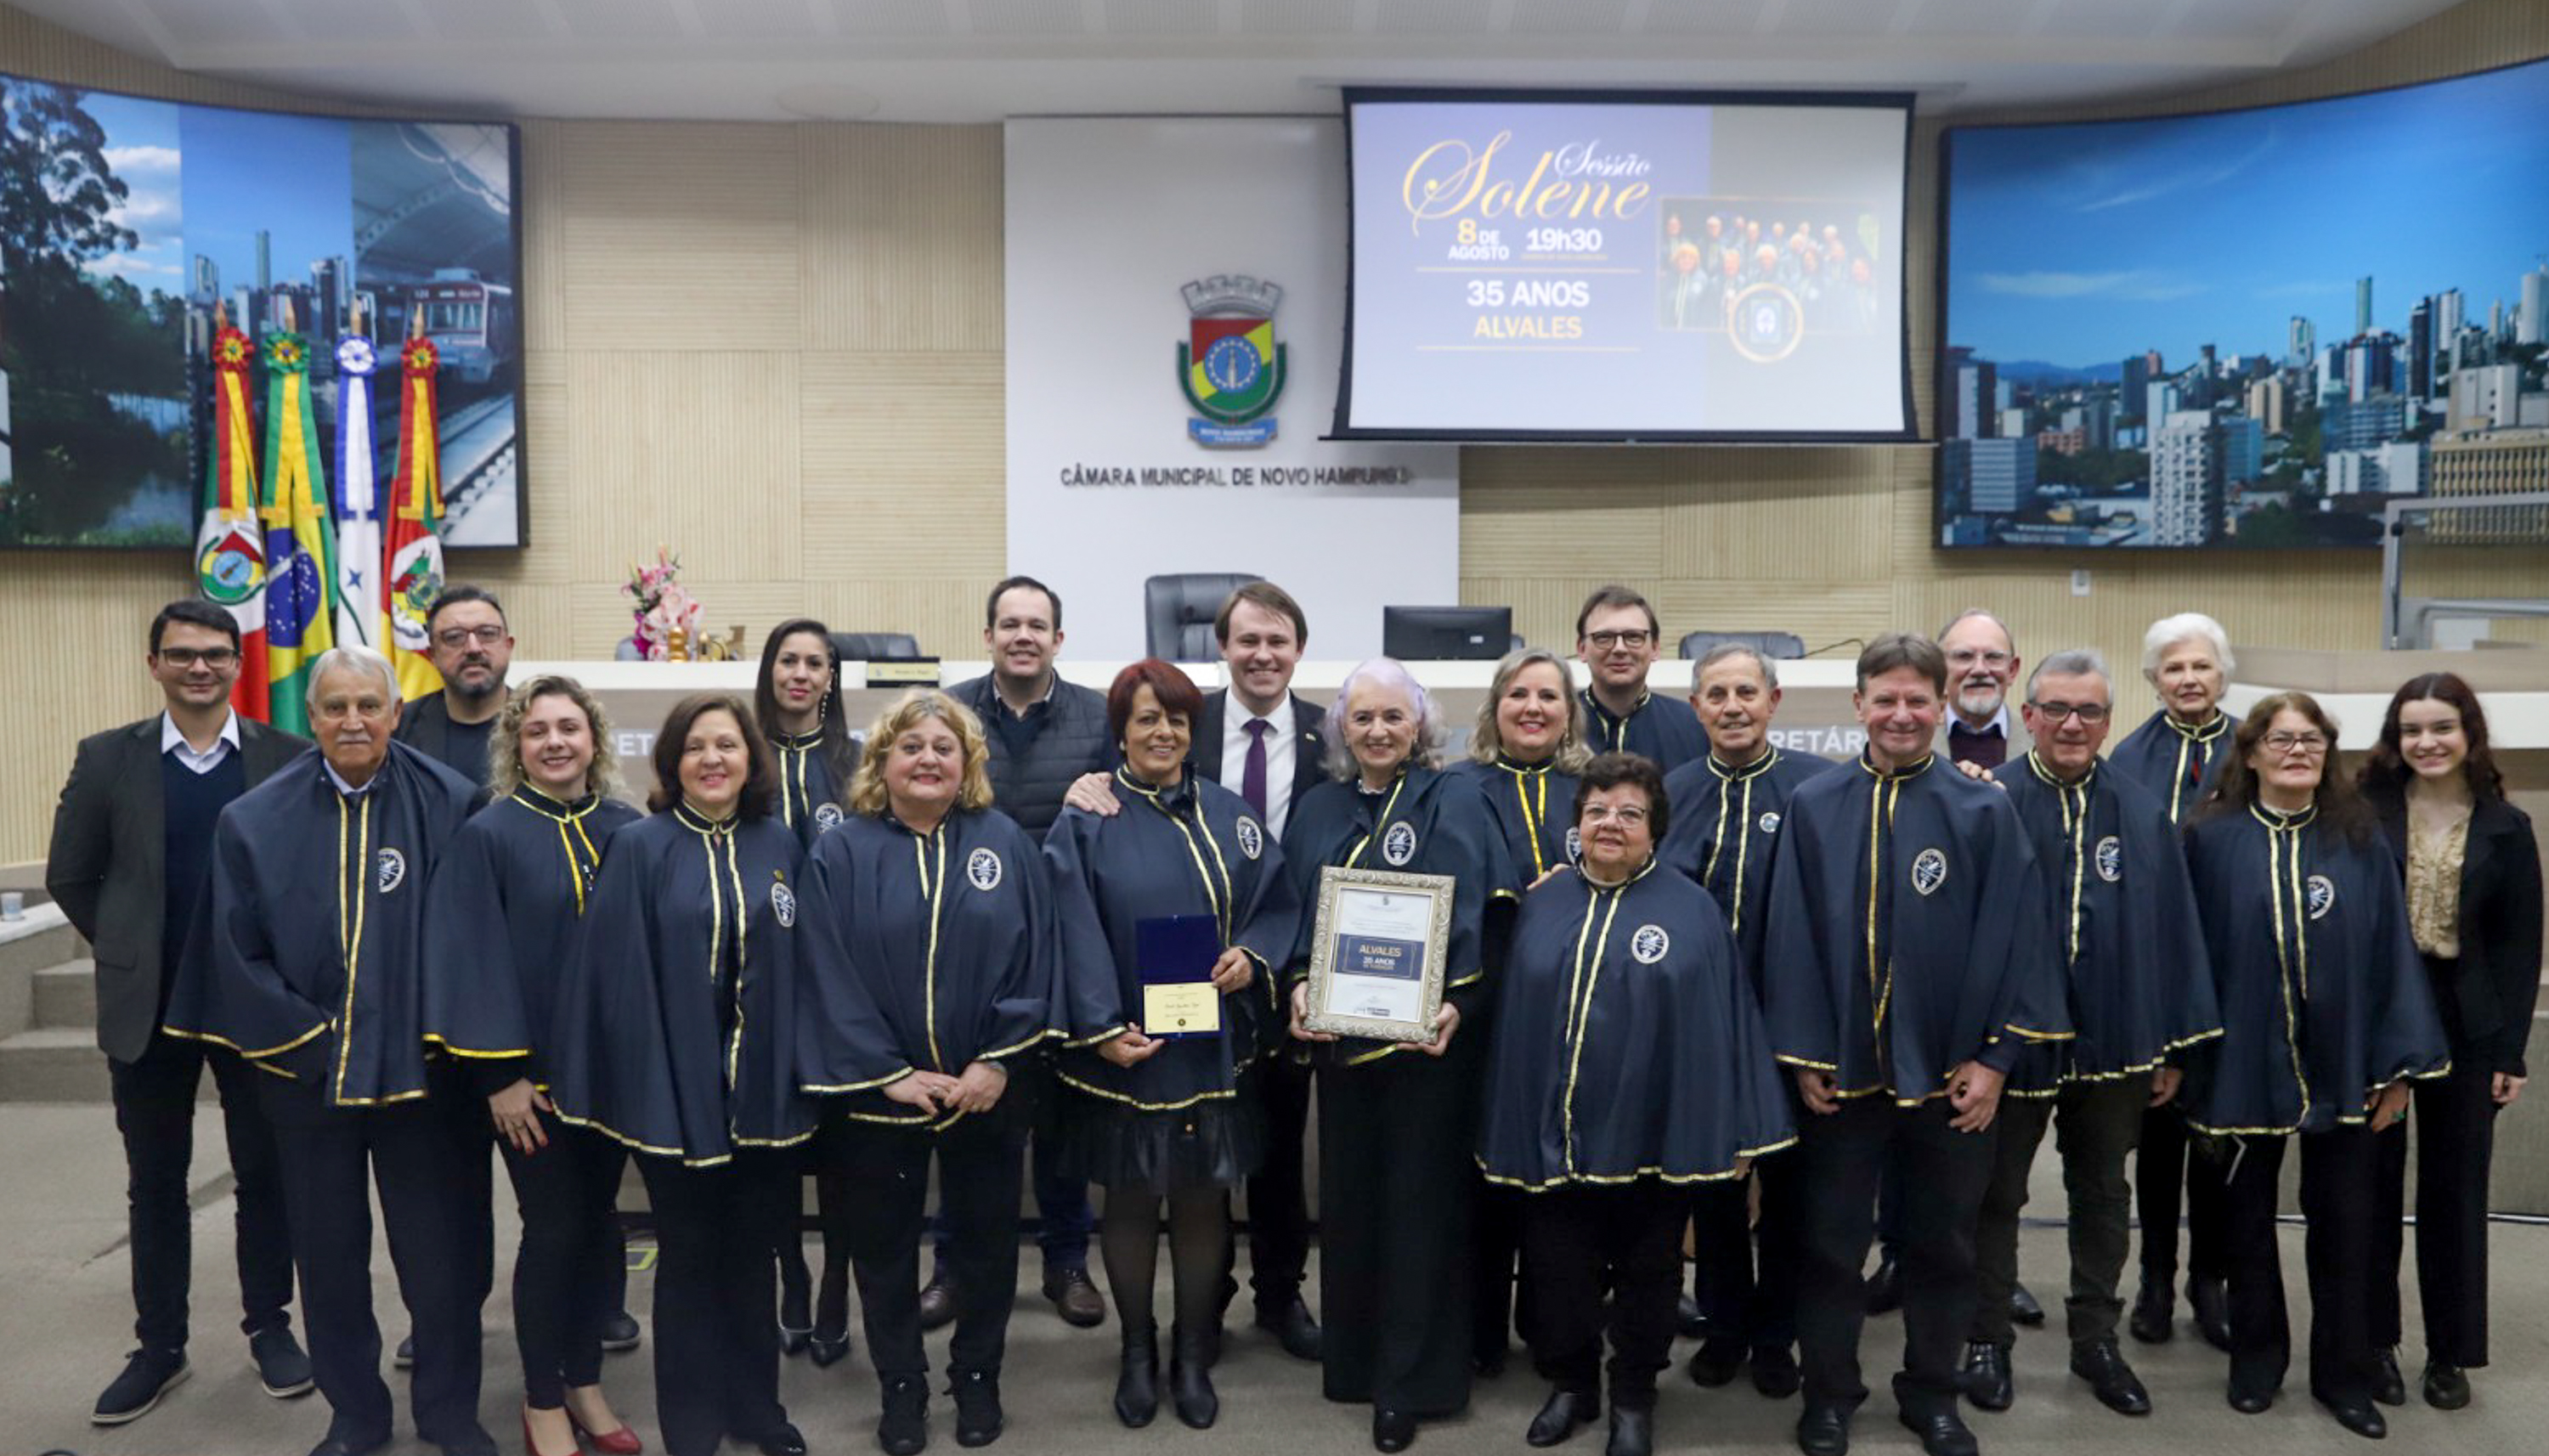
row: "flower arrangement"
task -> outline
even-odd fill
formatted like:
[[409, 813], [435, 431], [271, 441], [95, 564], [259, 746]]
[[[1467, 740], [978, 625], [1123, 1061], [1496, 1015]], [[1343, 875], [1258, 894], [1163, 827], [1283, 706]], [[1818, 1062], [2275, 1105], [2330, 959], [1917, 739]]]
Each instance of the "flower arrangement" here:
[[619, 589], [635, 602], [633, 638], [647, 661], [671, 661], [677, 632], [687, 657], [688, 644], [697, 642], [704, 608], [678, 581], [681, 562], [661, 545], [651, 565], [632, 564], [628, 581]]

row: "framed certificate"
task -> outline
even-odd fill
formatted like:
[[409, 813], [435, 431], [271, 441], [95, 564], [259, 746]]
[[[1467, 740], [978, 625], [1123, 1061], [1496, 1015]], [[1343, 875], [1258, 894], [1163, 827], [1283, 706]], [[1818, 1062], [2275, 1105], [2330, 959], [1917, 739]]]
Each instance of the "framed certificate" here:
[[1455, 884], [1451, 876], [1326, 866], [1321, 871], [1304, 1023], [1309, 1031], [1406, 1044], [1431, 1041], [1443, 994]]

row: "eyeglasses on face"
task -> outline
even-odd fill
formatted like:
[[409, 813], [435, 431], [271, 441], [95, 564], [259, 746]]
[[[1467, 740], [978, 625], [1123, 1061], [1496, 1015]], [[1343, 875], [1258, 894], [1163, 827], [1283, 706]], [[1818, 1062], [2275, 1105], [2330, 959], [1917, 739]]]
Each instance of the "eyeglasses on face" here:
[[2267, 748], [2279, 755], [2299, 755], [2314, 757], [2324, 753], [2330, 744], [2325, 736], [2314, 732], [2307, 733], [2277, 732], [2266, 736], [2262, 741]]
[[474, 643], [484, 646], [493, 646], [502, 642], [507, 634], [502, 624], [484, 624], [474, 628], [462, 627], [443, 628], [434, 633], [434, 641], [443, 648], [458, 649]]
[[1588, 823], [1602, 823], [1617, 820], [1625, 828], [1634, 828], [1647, 822], [1650, 817], [1650, 811], [1644, 807], [1628, 806], [1615, 808], [1599, 804], [1586, 807], [1581, 817]]
[[1639, 649], [1646, 647], [1653, 638], [1653, 634], [1645, 630], [1622, 630], [1618, 631], [1595, 631], [1587, 634], [1587, 640], [1594, 648], [1607, 651], [1616, 647]]
[[2093, 725], [2106, 721], [2110, 715], [2110, 709], [2107, 705], [2090, 704], [2046, 703], [2030, 701], [2028, 705], [2056, 727], [2075, 715], [2084, 724]]
[[216, 671], [232, 667], [238, 659], [238, 651], [228, 647], [198, 649], [179, 647], [164, 647], [156, 654], [160, 661], [172, 667], [182, 670], [191, 668], [199, 663]]
[[1952, 666], [1969, 667], [1978, 663], [1996, 670], [2008, 667], [2014, 659], [2012, 653], [1997, 651], [1981, 651], [1969, 649], [1959, 649], [1946, 654], [1946, 661]]

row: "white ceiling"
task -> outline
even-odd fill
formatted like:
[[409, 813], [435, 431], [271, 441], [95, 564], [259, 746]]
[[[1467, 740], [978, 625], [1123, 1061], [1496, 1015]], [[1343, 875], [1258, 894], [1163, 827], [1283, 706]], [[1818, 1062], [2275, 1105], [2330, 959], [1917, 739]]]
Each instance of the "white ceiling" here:
[[1795, 87], [1917, 90], [1926, 110], [1945, 112], [2184, 90], [2336, 56], [2449, 8], [2455, 0], [9, 0], [53, 23], [189, 72], [420, 110], [548, 117], [779, 120], [806, 117], [970, 123], [1030, 114], [1302, 112], [1333, 110], [1339, 83]]

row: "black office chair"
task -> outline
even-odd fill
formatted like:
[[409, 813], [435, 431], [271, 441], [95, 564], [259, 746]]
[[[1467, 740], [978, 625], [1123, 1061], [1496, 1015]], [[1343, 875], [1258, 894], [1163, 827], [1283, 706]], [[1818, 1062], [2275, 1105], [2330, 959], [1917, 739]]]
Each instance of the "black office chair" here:
[[1679, 656], [1680, 660], [1695, 661], [1718, 644], [1733, 643], [1751, 648], [1772, 659], [1802, 659], [1805, 655], [1804, 641], [1796, 634], [1785, 632], [1727, 632], [1697, 631], [1685, 635], [1680, 641]]
[[911, 661], [921, 656], [914, 634], [895, 632], [832, 632], [829, 639], [839, 662]]
[[1145, 583], [1146, 639], [1149, 656], [1176, 663], [1210, 663], [1221, 656], [1213, 630], [1213, 619], [1234, 591], [1265, 578], [1251, 573], [1192, 573], [1152, 576]]

